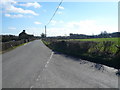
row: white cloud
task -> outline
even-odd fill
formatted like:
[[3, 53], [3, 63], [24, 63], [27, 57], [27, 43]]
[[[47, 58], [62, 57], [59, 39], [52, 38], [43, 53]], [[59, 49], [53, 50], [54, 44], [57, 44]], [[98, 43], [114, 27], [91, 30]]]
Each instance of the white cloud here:
[[64, 9], [64, 7], [60, 6], [59, 5], [59, 9]]
[[40, 33], [44, 33], [44, 29], [41, 27], [42, 28], [34, 27], [29, 27], [25, 30], [30, 34], [33, 34], [39, 36], [42, 34]]
[[10, 17], [12, 15], [8, 14], [5, 14], [6, 17]]
[[21, 4], [18, 5], [28, 7], [40, 8], [41, 6], [39, 3], [35, 2], [33, 3], [31, 3]]
[[85, 34], [89, 35], [96, 34], [96, 35], [101, 33], [101, 31], [105, 31], [105, 29], [108, 33], [117, 32], [118, 30], [118, 26], [116, 25], [102, 24], [99, 23], [101, 22], [94, 20], [84, 20], [82, 21], [77, 21], [69, 22], [65, 23], [65, 22], [61, 25], [64, 27], [58, 27], [59, 24], [57, 20], [57, 22], [55, 26], [53, 27], [51, 27], [47, 29], [49, 36], [60, 36], [60, 35], [64, 36], [65, 34], [68, 35], [70, 34], [68, 33], [81, 34]]
[[99, 34], [101, 30], [105, 30], [102, 28], [104, 27], [100, 28], [102, 26], [97, 25], [96, 21], [94, 20], [82, 20], [84, 21], [76, 22], [71, 22], [67, 23], [66, 27], [72, 32], [70, 33], [76, 33], [85, 34], [89, 34], [89, 35], [93, 33], [95, 33]]
[[54, 26], [57, 22], [58, 21], [52, 20], [51, 22], [51, 26], [52, 24]]
[[67, 32], [66, 28], [62, 28], [62, 27], [59, 28], [55, 27], [51, 27], [53, 28], [48, 28], [47, 31], [48, 36], [65, 36]]
[[10, 27], [7, 29], [12, 30], [16, 30], [16, 28], [14, 27]]
[[60, 21], [58, 20], [53, 20], [49, 23], [53, 26], [57, 25], [61, 25], [65, 22], [61, 20]]
[[31, 10], [25, 10], [21, 8], [18, 8], [12, 5], [11, 6], [6, 8], [6, 11], [12, 13], [18, 13], [27, 14], [38, 15], [38, 14]]
[[60, 20], [59, 22], [60, 24], [64, 23], [64, 21]]
[[41, 22], [35, 21], [34, 24], [43, 24]]
[[24, 16], [21, 14], [13, 15], [9, 14], [5, 14], [6, 17], [15, 18], [20, 18]]
[[71, 22], [67, 23], [66, 28], [68, 28], [71, 32], [72, 33], [76, 33], [85, 34], [89, 34], [89, 35], [93, 33], [99, 34], [101, 32], [99, 31], [105, 30], [102, 28], [105, 28], [98, 25], [97, 26], [97, 22], [94, 20], [82, 20], [84, 21], [76, 22]]
[[[0, 8], [3, 8], [3, 11], [1, 11], [7, 14], [4, 16], [10, 17], [10, 15], [7, 15], [10, 13], [15, 14], [19, 14], [17, 15], [11, 15], [12, 18], [13, 17], [23, 17], [24, 14], [29, 14], [37, 16], [38, 14], [31, 10], [24, 10], [26, 9], [16, 7], [15, 5], [20, 5], [16, 2], [18, 1], [12, 0], [1, 0], [3, 1], [0, 0], [1, 2], [0, 1], [0, 6], [3, 6], [1, 7]], [[37, 5], [37, 3], [32, 4], [36, 7], [40, 7]], [[21, 15], [20, 16], [20, 14], [21, 14]]]
[[[102, 33], [100, 32], [105, 30], [109, 33], [113, 32], [117, 32], [118, 30], [118, 26], [116, 25], [104, 24], [100, 24], [100, 22], [95, 20], [84, 20], [80, 21], [66, 22], [66, 23], [62, 21], [54, 21], [56, 20], [52, 21], [56, 24], [54, 26], [50, 25], [51, 26], [47, 27], [47, 35], [50, 36], [62, 36], [69, 35], [69, 33], [80, 34], [85, 34], [90, 35], [94, 34], [94, 35]], [[39, 28], [36, 27], [32, 28], [28, 27], [30, 28], [26, 31], [29, 33], [33, 34], [33, 31], [35, 35], [41, 35], [39, 34], [44, 33], [44, 29], [43, 27]], [[61, 24], [59, 23], [62, 22]]]
[[18, 3], [14, 0], [0, 0], [0, 4], [3, 4], [4, 5], [9, 3], [14, 4]]
[[57, 14], [62, 14], [62, 12], [60, 11], [58, 11]]

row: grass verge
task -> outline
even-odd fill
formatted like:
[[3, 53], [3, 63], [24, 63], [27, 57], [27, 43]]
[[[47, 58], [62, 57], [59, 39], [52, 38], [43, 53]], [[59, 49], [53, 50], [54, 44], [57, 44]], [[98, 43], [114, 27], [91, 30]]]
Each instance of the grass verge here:
[[24, 43], [17, 46], [11, 47], [9, 49], [2, 51], [0, 51], [0, 54], [3, 54], [12, 50], [16, 48], [24, 45], [28, 43], [30, 42], [28, 42], [26, 43]]
[[65, 40], [66, 41], [62, 41], [58, 40], [60, 41], [55, 40], [57, 41], [51, 40], [42, 40], [44, 44], [50, 48], [51, 49], [55, 51], [59, 52], [72, 56], [77, 57], [81, 57], [79, 58], [83, 59], [93, 62], [103, 64], [108, 66], [113, 67], [117, 69], [120, 69], [120, 49], [119, 49], [114, 45], [118, 45], [114, 43], [116, 42], [111, 41], [107, 40], [109, 41], [103, 41], [99, 42], [93, 41], [78, 41], [74, 40], [73, 42], [73, 40], [69, 41]]

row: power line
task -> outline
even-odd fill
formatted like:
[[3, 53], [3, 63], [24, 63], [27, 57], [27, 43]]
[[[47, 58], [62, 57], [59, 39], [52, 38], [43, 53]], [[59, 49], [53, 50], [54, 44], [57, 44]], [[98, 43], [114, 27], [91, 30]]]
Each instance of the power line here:
[[61, 1], [55, 11], [53, 15], [49, 21], [45, 26], [45, 35], [47, 38], [47, 33], [46, 26], [50, 24], [48, 23], [50, 23], [57, 12], [59, 8], [63, 1], [64, 0], [61, 0]]
[[63, 1], [64, 0], [61, 0], [61, 1], [55, 11], [53, 15], [49, 21], [45, 26], [49, 25], [49, 24], [52, 20], [59, 8]]

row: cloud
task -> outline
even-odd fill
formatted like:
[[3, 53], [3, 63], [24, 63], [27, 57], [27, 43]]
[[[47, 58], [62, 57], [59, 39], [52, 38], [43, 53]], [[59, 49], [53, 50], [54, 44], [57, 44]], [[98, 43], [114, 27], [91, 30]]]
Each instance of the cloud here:
[[5, 14], [6, 17], [10, 17], [12, 15], [8, 14]]
[[[80, 34], [85, 34], [89, 35], [96, 34], [96, 35], [101, 33], [101, 31], [107, 31], [108, 33], [117, 32], [118, 30], [118, 26], [116, 25], [102, 24], [99, 23], [101, 22], [94, 20], [81, 20], [83, 21], [78, 21], [66, 22], [65, 24], [65, 22], [62, 24], [58, 23], [58, 20], [54, 27], [50, 27], [47, 29], [49, 36], [60, 36], [69, 35], [69, 33]], [[63, 26], [59, 27], [58, 26], [59, 24]]]
[[14, 27], [10, 27], [7, 29], [12, 30], [16, 30], [16, 28]]
[[52, 20], [51, 22], [51, 26], [52, 24], [54, 26], [57, 22], [58, 21]]
[[53, 26], [57, 25], [61, 25], [65, 22], [61, 20], [60, 21], [58, 20], [59, 21], [53, 20], [49, 23]]
[[9, 3], [14, 4], [18, 3], [14, 0], [0, 0], [0, 4], [3, 4], [4, 5]]
[[30, 34], [33, 34], [37, 36], [40, 36], [42, 32], [43, 33], [44, 33], [44, 29], [41, 27], [29, 27], [25, 30]]
[[[1, 5], [3, 9], [2, 12], [3, 12], [7, 15], [4, 16], [11, 17], [9, 16], [14, 17], [23, 17], [24, 14], [28, 14], [35, 15], [35, 16], [40, 15], [31, 10], [27, 10], [22, 8], [18, 8], [18, 7], [14, 5], [20, 5], [14, 0], [2, 0], [0, 3], [0, 7]], [[32, 4], [36, 7], [40, 7], [37, 5], [37, 3]], [[8, 13], [17, 14], [19, 15], [11, 15]], [[8, 16], [8, 14], [9, 14], [9, 15]]]
[[6, 11], [12, 13], [18, 13], [27, 14], [38, 15], [38, 14], [31, 10], [25, 10], [21, 8], [18, 8], [12, 5], [11, 6], [6, 8]]
[[20, 18], [25, 17], [21, 14], [13, 15], [9, 14], [5, 14], [6, 17], [15, 18]]
[[71, 22], [67, 23], [66, 27], [70, 30], [71, 30], [71, 33], [78, 33], [83, 34], [87, 34], [91, 35], [93, 33], [99, 34], [101, 30], [105, 30], [102, 28], [105, 28], [100, 26], [100, 24], [99, 26], [95, 20], [82, 20], [84, 21], [75, 22]]
[[60, 19], [59, 23], [62, 24], [65, 22], [61, 20]]
[[41, 22], [35, 21], [34, 24], [43, 24]]
[[[117, 31], [117, 24], [116, 26], [107, 24], [100, 24], [100, 22], [95, 20], [82, 20], [84, 21], [74, 22], [69, 22], [67, 25], [68, 28], [71, 29], [71, 32], [74, 33], [86, 34], [91, 35], [92, 33], [96, 34], [100, 34], [102, 32], [100, 31], [105, 31], [105, 30], [110, 33], [111, 32]], [[102, 21], [101, 23], [103, 23]]]
[[21, 4], [18, 5], [28, 7], [40, 8], [41, 6], [39, 3], [35, 2], [33, 3], [31, 3]]
[[[47, 26], [47, 35], [50, 36], [63, 36], [71, 34], [69, 33], [80, 34], [85, 34], [90, 35], [94, 34], [94, 35], [102, 33], [100, 32], [105, 30], [109, 33], [113, 32], [118, 31], [118, 26], [116, 25], [111, 25], [107, 23], [107, 24], [102, 23], [104, 22], [100, 22], [96, 20], [86, 20], [78, 21], [64, 22], [61, 20], [62, 21], [53, 20], [54, 24], [54, 26], [50, 25], [49, 26], [48, 28]], [[35, 36], [36, 35], [39, 35], [39, 37], [41, 33], [44, 33], [44, 31], [43, 27], [41, 27], [37, 28], [39, 27], [30, 28], [30, 26], [27, 30], [27, 32], [31, 33], [32, 35], [34, 31]]]
[[64, 9], [64, 7], [60, 6], [59, 5], [59, 9]]
[[62, 14], [62, 12], [60, 11], [58, 11], [57, 14]]
[[48, 36], [62, 36], [66, 35], [67, 31], [65, 28], [59, 27], [61, 28], [55, 27], [50, 27], [52, 28], [48, 28], [47, 31]]

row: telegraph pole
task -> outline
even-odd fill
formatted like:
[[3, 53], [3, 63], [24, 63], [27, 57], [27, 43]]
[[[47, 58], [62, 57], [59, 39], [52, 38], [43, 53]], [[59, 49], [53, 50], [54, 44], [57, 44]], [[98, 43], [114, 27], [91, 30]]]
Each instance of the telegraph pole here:
[[46, 28], [46, 24], [45, 27], [45, 37], [47, 37]]

